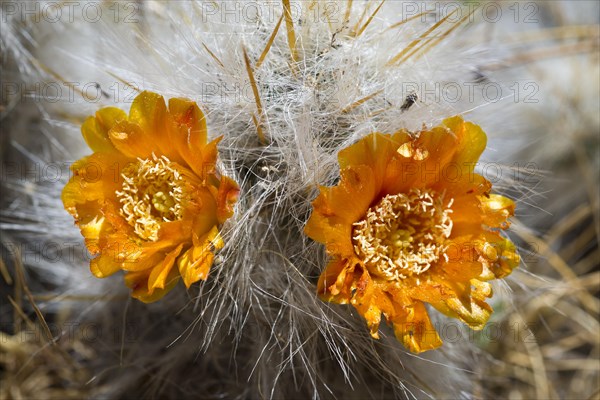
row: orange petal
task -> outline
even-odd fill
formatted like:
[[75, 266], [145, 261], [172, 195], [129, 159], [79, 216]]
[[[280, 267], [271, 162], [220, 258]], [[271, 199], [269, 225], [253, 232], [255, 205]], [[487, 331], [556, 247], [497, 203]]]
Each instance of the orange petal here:
[[460, 115], [443, 120], [443, 125], [452, 131], [456, 136], [456, 143], [457, 149], [451, 161], [461, 166], [473, 166], [479, 159], [486, 147], [487, 143], [487, 136], [483, 130], [477, 125], [470, 122], [465, 122]]
[[165, 252], [158, 251], [153, 253], [149, 252], [144, 252], [144, 255], [136, 258], [134, 257], [129, 257], [123, 262], [122, 269], [126, 271], [132, 271], [132, 272], [148, 270], [151, 269], [159, 264], [164, 260], [165, 256]]
[[[411, 187], [428, 187], [437, 188], [443, 191], [444, 187], [452, 185], [462, 178], [473, 175], [473, 169], [479, 157], [485, 148], [487, 140], [485, 133], [476, 125], [463, 121], [462, 117], [457, 116], [444, 120], [442, 125], [420, 132], [418, 137], [410, 145], [412, 153], [401, 166], [404, 170], [410, 169], [410, 175], [406, 173], [401, 183], [407, 184]], [[396, 171], [401, 168], [399, 166], [395, 166]], [[411, 175], [413, 179], [409, 182]]]
[[81, 222], [78, 224], [80, 228], [82, 236], [83, 236], [86, 244], [86, 248], [87, 248], [91, 255], [95, 255], [99, 253], [100, 249], [98, 245], [102, 232], [106, 230], [106, 225], [108, 225], [104, 217], [100, 217], [96, 216], [93, 219], [86, 223]]
[[179, 280], [179, 275], [177, 269], [172, 269], [169, 275], [165, 280], [167, 285], [162, 289], [155, 289], [150, 293], [148, 289], [148, 281], [151, 270], [146, 270], [135, 272], [130, 272], [124, 275], [125, 283], [132, 291], [131, 296], [145, 303], [150, 303], [159, 300], [175, 286]]
[[[172, 161], [180, 163], [184, 160], [176, 141], [173, 141], [173, 117], [167, 110], [164, 98], [160, 95], [156, 93], [146, 91], [139, 94], [132, 103], [129, 116], [129, 120], [133, 123], [139, 126], [144, 133], [148, 142], [150, 142], [156, 153], [167, 157]], [[202, 148], [199, 148], [192, 151], [200, 151]]]
[[215, 226], [206, 234], [200, 238], [194, 237], [194, 243], [192, 247], [181, 256], [178, 262], [179, 271], [184, 280], [185, 285], [189, 288], [192, 284], [200, 280], [205, 280], [208, 276], [209, 271], [214, 259], [214, 249], [219, 249], [223, 247], [224, 243], [219, 233], [217, 226]]
[[93, 202], [98, 204], [98, 201], [105, 201], [105, 185], [101, 182], [90, 182], [79, 176], [74, 176], [64, 187], [61, 196], [65, 209], [78, 220], [79, 218], [79, 214], [78, 210], [80, 206], [88, 202]]
[[377, 199], [380, 189], [373, 178], [373, 170], [369, 167], [361, 165], [341, 170], [341, 174], [340, 181], [337, 186], [329, 188], [322, 187], [320, 198], [314, 202], [315, 211], [319, 211], [326, 216], [334, 215], [342, 217], [344, 221], [348, 222], [351, 224], [360, 220], [365, 214], [367, 210]]
[[466, 323], [471, 329], [478, 330], [483, 329], [489, 318], [492, 312], [491, 307], [485, 302], [480, 299], [470, 296], [470, 302], [466, 303], [456, 294], [447, 289], [444, 295], [445, 298], [438, 301], [429, 302], [432, 306], [445, 315], [458, 319]]
[[370, 179], [374, 181], [374, 185], [379, 198], [389, 194], [395, 194], [406, 191], [408, 185], [413, 179], [413, 160], [402, 157], [398, 154], [398, 150], [412, 139], [407, 130], [401, 130], [392, 135], [388, 135], [377, 133], [372, 133], [339, 153], [339, 158], [340, 169], [351, 168], [361, 165], [369, 166], [371, 170]]
[[413, 147], [419, 151], [423, 155], [414, 161], [418, 168], [418, 174], [415, 174], [416, 179], [411, 183], [411, 187], [430, 187], [444, 179], [444, 172], [455, 153], [459, 148], [460, 133], [463, 131], [455, 132], [444, 126], [438, 126], [422, 132], [414, 142]]
[[450, 317], [458, 319], [464, 322], [473, 329], [479, 330], [484, 327], [492, 311], [491, 307], [484, 301], [484, 297], [474, 295], [481, 294], [483, 291], [476, 292], [471, 289], [472, 281], [449, 281], [434, 275], [425, 280], [421, 280], [420, 285], [412, 285], [405, 290], [410, 298], [430, 304], [440, 312]]
[[352, 145], [340, 151], [338, 155], [339, 164], [341, 170], [351, 167], [361, 165], [365, 165], [370, 167], [372, 171], [371, 179], [381, 180], [385, 174], [388, 162], [396, 152], [401, 140], [399, 136], [392, 136], [379, 133], [371, 133]]
[[304, 230], [307, 236], [318, 242], [325, 244], [328, 253], [335, 255], [339, 255], [343, 257], [351, 257], [355, 254], [351, 240], [352, 230], [352, 226], [344, 222], [338, 222], [340, 218], [330, 217], [326, 217], [318, 213], [315, 208], [309, 220], [306, 225]]
[[488, 298], [492, 297], [493, 293], [492, 287], [489, 283], [481, 281], [477, 279], [472, 279], [471, 284], [473, 285], [472, 296], [480, 300], [484, 300]]
[[108, 137], [109, 130], [117, 123], [128, 118], [125, 112], [115, 107], [106, 107], [97, 111], [95, 117], [88, 117], [83, 124], [81, 129], [83, 137], [90, 148], [96, 152], [110, 152], [114, 151], [114, 147]]
[[480, 262], [471, 260], [471, 253], [469, 258], [463, 260], [459, 260], [455, 262], [444, 262], [436, 265], [435, 272], [448, 281], [463, 280], [463, 281], [478, 277], [482, 274], [482, 266]]
[[447, 178], [430, 187], [441, 193], [445, 193], [446, 199], [454, 198], [458, 206], [461, 203], [463, 198], [475, 198], [479, 195], [488, 195], [492, 187], [491, 183], [481, 175], [469, 171], [461, 170], [454, 174], [448, 169], [442, 174]]
[[165, 256], [163, 261], [158, 265], [153, 268], [149, 276], [148, 281], [148, 293], [151, 294], [156, 289], [164, 289], [168, 284], [168, 278], [176, 258], [180, 253], [183, 247], [183, 244], [180, 244], [179, 246]]
[[102, 152], [107, 152], [114, 151], [114, 147], [108, 138], [108, 134], [103, 128], [95, 117], [91, 116], [83, 122], [81, 129], [82, 135], [87, 144], [93, 151]]
[[[218, 154], [218, 150], [217, 146], [223, 137], [219, 137], [209, 143], [193, 147], [189, 142], [189, 136], [188, 140], [179, 151], [185, 162], [190, 168], [200, 179], [205, 180], [212, 178], [217, 174], [216, 165]], [[178, 127], [180, 128], [173, 128], [181, 131], [184, 128]], [[186, 135], [188, 134], [183, 132], [179, 135]]]
[[[79, 219], [77, 207], [87, 202], [96, 202], [99, 200], [103, 199], [102, 192], [102, 184], [90, 185], [86, 184], [85, 180], [78, 176], [73, 176], [63, 189], [61, 196], [62, 201], [65, 208], [76, 220]], [[91, 185], [92, 190], [83, 190], [84, 188], [89, 189]], [[84, 192], [88, 195], [84, 197]], [[99, 216], [99, 212], [95, 214]]]
[[61, 197], [66, 210], [77, 218], [77, 214], [76, 207], [87, 202], [103, 201], [106, 199], [116, 199], [115, 192], [120, 189], [121, 182], [121, 178], [117, 171], [120, 164], [124, 159], [113, 154], [103, 153], [94, 153], [75, 162], [71, 167], [73, 174], [63, 190]]
[[106, 251], [101, 253], [101, 254], [90, 261], [90, 269], [94, 276], [98, 278], [104, 278], [109, 276], [119, 271], [121, 267], [122, 262], [120, 262], [113, 252]]
[[461, 116], [454, 116], [443, 121], [441, 126], [422, 132], [417, 140], [418, 147], [427, 150], [428, 156], [426, 161], [433, 163], [423, 167], [427, 171], [438, 170], [440, 179], [448, 184], [454, 183], [455, 179], [454, 168], [457, 168], [460, 176], [470, 176], [475, 165], [487, 145], [487, 136], [479, 126], [463, 120]]
[[168, 144], [168, 140], [165, 123], [165, 118], [167, 111], [166, 105], [163, 97], [156, 93], [145, 91], [135, 97], [130, 109], [129, 116], [130, 121], [139, 126], [145, 132], [156, 140], [163, 140]]
[[181, 257], [178, 265], [179, 271], [187, 288], [189, 288], [192, 284], [201, 280], [206, 280], [214, 259], [214, 254], [208, 249], [204, 249], [204, 251], [196, 254], [197, 255], [192, 255], [193, 250], [191, 249]]
[[442, 345], [442, 342], [436, 330], [433, 326], [423, 302], [417, 301], [406, 307], [406, 314], [393, 322], [394, 331], [395, 335], [404, 345], [408, 349], [412, 352], [418, 353], [434, 349]]
[[170, 222], [162, 222], [160, 225], [160, 229], [158, 232], [158, 240], [155, 242], [148, 241], [143, 243], [143, 247], [145, 251], [156, 251], [167, 250], [172, 248], [180, 243], [188, 241], [189, 242], [193, 226], [193, 221], [189, 219], [183, 218], [183, 219]]
[[214, 141], [207, 145], [207, 131], [205, 117], [195, 102], [186, 99], [174, 98], [169, 100], [169, 115], [170, 127], [169, 131], [172, 144], [177, 150], [181, 157], [198, 176], [204, 177], [206, 173], [214, 173], [217, 153], [216, 152], [216, 145], [220, 139]]
[[356, 283], [356, 290], [351, 302], [356, 309], [364, 318], [370, 331], [372, 337], [378, 340], [379, 336], [378, 330], [381, 320], [382, 311], [388, 311], [392, 308], [391, 303], [386, 293], [383, 292], [379, 286], [375, 284], [367, 270], [365, 268], [362, 274]]
[[325, 270], [320, 276], [317, 287], [317, 291], [320, 297], [325, 300], [343, 304], [349, 303], [352, 295], [352, 288], [353, 276], [356, 263], [356, 260], [338, 259], [335, 258], [330, 261]]
[[372, 178], [372, 171], [370, 167], [362, 165], [341, 170], [341, 178], [337, 187], [322, 187], [319, 195], [313, 202], [313, 212], [305, 227], [305, 233], [314, 240], [324, 243], [327, 247], [329, 252], [348, 257], [354, 255], [354, 251], [351, 240], [352, 224], [363, 218], [367, 210], [377, 198], [379, 189]]
[[435, 163], [438, 163], [437, 167], [440, 167], [448, 162], [456, 152], [458, 143], [463, 129], [455, 130], [449, 129], [443, 125], [434, 127], [429, 130], [425, 130], [420, 132], [414, 143], [413, 148], [419, 150], [422, 154], [423, 160], [429, 160]]
[[[482, 271], [482, 266], [477, 249], [478, 243], [476, 240], [477, 236], [471, 234], [453, 237], [446, 243], [447, 247], [445, 253], [446, 256], [430, 269], [432, 274], [436, 274], [449, 281], [460, 281], [465, 282], [480, 275]], [[482, 231], [480, 229], [476, 232]]]
[[143, 130], [138, 124], [127, 121], [121, 121], [114, 126], [109, 132], [109, 137], [114, 146], [125, 156], [131, 158], [149, 158], [153, 153], [158, 154], [162, 154], [156, 145], [153, 141], [154, 139]]
[[234, 211], [233, 208], [238, 198], [239, 192], [240, 192], [239, 187], [235, 181], [227, 177], [223, 176], [220, 182], [217, 197], [216, 196], [217, 204], [217, 216], [220, 224], [224, 223], [229, 218], [233, 215]]
[[192, 149], [191, 153], [194, 157], [192, 166], [199, 177], [205, 178], [210, 174], [214, 174], [216, 169], [216, 162], [218, 154], [218, 150], [217, 146], [223, 137], [219, 137], [203, 146], [200, 151], [198, 150], [190, 144], [190, 148]]
[[[426, 131], [422, 132], [420, 137], [412, 137], [408, 132], [404, 131], [397, 132], [394, 136], [399, 143], [393, 155], [388, 161], [382, 192], [384, 194], [391, 194], [404, 193], [408, 191], [412, 188], [421, 188], [432, 184], [438, 180], [440, 176], [439, 167], [442, 160], [439, 156], [447, 153], [434, 153], [432, 156], [427, 148], [427, 139], [435, 138], [439, 141], [440, 139], [453, 140], [453, 138], [443, 127], [435, 127], [437, 134], [435, 134], [431, 131]], [[450, 157], [451, 153], [446, 156]]]
[[180, 98], [171, 98], [168, 104], [169, 112], [177, 125], [184, 126], [189, 129], [189, 144], [190, 148], [201, 148], [206, 144], [207, 136], [207, 132], [206, 121], [204, 115], [195, 102], [188, 99]]
[[514, 215], [515, 208], [515, 204], [512, 200], [500, 195], [495, 194], [491, 194], [487, 196], [479, 196], [481, 210], [483, 214], [483, 220], [482, 222], [491, 228], [496, 228], [507, 229], [509, 226], [508, 218]]
[[193, 221], [193, 225], [191, 232], [201, 237], [209, 232], [215, 225], [219, 224], [217, 206], [218, 208], [216, 197], [218, 197], [218, 190], [211, 186], [197, 189], [190, 200], [191, 202], [185, 210], [184, 217]]
[[100, 255], [92, 260], [90, 264], [93, 274], [100, 278], [108, 276], [123, 268], [124, 263], [138, 259], [142, 259], [144, 255], [141, 251], [141, 247], [125, 233], [119, 230], [115, 230], [114, 227], [105, 221], [102, 226], [102, 231], [97, 240], [87, 240], [86, 245], [91, 254], [100, 252]]
[[515, 245], [509, 240], [503, 237], [497, 232], [484, 232], [481, 236], [481, 240], [479, 243], [478, 250], [485, 268], [489, 273], [493, 274], [493, 278], [503, 278], [510, 274], [514, 268], [518, 266], [520, 262], [520, 258]]

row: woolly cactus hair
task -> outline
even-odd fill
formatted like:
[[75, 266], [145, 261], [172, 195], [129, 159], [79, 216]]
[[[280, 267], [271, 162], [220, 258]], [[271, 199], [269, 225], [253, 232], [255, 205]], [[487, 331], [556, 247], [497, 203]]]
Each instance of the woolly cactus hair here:
[[[329, 258], [323, 246], [303, 233], [320, 186], [336, 186], [340, 181], [339, 153], [374, 132], [426, 131], [450, 116], [470, 113], [466, 119], [482, 124], [489, 136], [489, 148], [508, 158], [511, 150], [522, 145], [522, 138], [497, 141], [507, 111], [522, 104], [504, 103], [503, 113], [489, 113], [485, 96], [468, 97], [469, 87], [479, 88], [495, 78], [490, 66], [511, 48], [503, 43], [494, 48], [487, 42], [488, 16], [468, 3], [447, 9], [437, 2], [286, 1], [276, 2], [187, 2], [93, 3], [102, 12], [97, 21], [76, 6], [74, 18], [48, 22], [41, 11], [51, 3], [39, 3], [39, 19], [2, 8], [10, 23], [2, 24], [3, 40], [19, 65], [23, 80], [56, 84], [64, 89], [55, 103], [40, 91], [36, 100], [44, 118], [35, 129], [45, 146], [36, 147], [31, 133], [15, 139], [13, 149], [44, 165], [65, 163], [91, 154], [79, 132], [84, 118], [107, 106], [127, 111], [138, 93], [149, 90], [167, 99], [184, 98], [198, 104], [205, 116], [209, 141], [221, 137], [215, 169], [239, 184], [240, 191], [234, 214], [218, 228], [225, 246], [217, 251], [207, 281], [174, 288], [159, 301], [148, 305], [131, 299], [118, 273], [102, 281], [91, 277], [81, 235], [61, 203], [60, 194], [69, 177], [65, 167], [60, 180], [39, 182], [13, 177], [2, 184], [10, 190], [11, 202], [1, 220], [12, 241], [29, 244], [47, 241], [78, 244], [76, 256], [48, 262], [24, 259], [34, 301], [50, 323], [75, 327], [76, 340], [70, 341], [60, 329], [56, 349], [74, 351], [89, 375], [73, 378], [77, 387], [92, 397], [230, 398], [461, 398], [490, 396], [492, 368], [498, 365], [488, 353], [509, 344], [505, 314], [519, 314], [506, 284], [498, 285], [490, 303], [496, 311], [493, 322], [504, 330], [501, 338], [470, 334], [460, 325], [432, 313], [431, 322], [445, 342], [441, 349], [414, 356], [398, 342], [391, 327], [381, 322], [378, 341], [372, 338], [361, 316], [345, 305], [332, 305], [317, 298], [318, 282]], [[493, 184], [518, 202], [530, 184], [501, 179]], [[419, 149], [404, 148], [400, 151], [420, 158]], [[465, 91], [457, 98], [449, 91], [458, 85]], [[504, 17], [498, 27], [513, 24]], [[70, 376], [62, 370], [51, 376]], [[529, 354], [539, 354], [527, 343]]]

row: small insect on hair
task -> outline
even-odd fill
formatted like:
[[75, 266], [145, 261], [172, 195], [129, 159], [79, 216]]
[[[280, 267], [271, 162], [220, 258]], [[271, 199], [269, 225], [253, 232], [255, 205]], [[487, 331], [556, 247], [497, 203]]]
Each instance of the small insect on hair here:
[[400, 108], [403, 112], [408, 110], [409, 109], [417, 102], [419, 98], [417, 93], [415, 92], [410, 92], [406, 97], [404, 102]]

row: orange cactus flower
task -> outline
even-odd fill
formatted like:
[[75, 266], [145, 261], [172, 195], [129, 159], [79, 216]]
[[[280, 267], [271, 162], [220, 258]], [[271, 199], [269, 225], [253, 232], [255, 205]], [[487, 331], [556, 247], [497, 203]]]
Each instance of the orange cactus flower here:
[[62, 199], [66, 210], [75, 218], [90, 253], [95, 256], [90, 263], [92, 273], [101, 279], [124, 269], [126, 285], [132, 289], [132, 296], [144, 302], [153, 302], [165, 295], [182, 278], [187, 287], [197, 281], [206, 279], [214, 258], [214, 251], [224, 246], [219, 230], [220, 226], [233, 215], [233, 207], [239, 192], [238, 185], [231, 179], [220, 175], [216, 168], [218, 139], [207, 144], [207, 131], [204, 115], [195, 103], [189, 100], [176, 98], [170, 99], [167, 106], [162, 96], [149, 92], [143, 92], [136, 97], [132, 104], [129, 115], [117, 108], [111, 107], [100, 109], [95, 116], [88, 117], [82, 127], [82, 135], [94, 153], [77, 161], [71, 167], [73, 175], [63, 190]]
[[377, 338], [382, 314], [393, 326], [396, 337], [412, 352], [421, 352], [439, 347], [442, 342], [429, 317], [425, 302], [444, 314], [462, 321], [474, 329], [483, 329], [493, 309], [484, 301], [493, 294], [488, 280], [505, 277], [520, 263], [514, 244], [500, 235], [499, 230], [509, 227], [507, 219], [514, 214], [514, 202], [505, 197], [491, 193], [491, 182], [474, 172], [475, 165], [486, 146], [486, 134], [477, 126], [456, 116], [445, 120], [442, 125], [415, 134], [402, 130], [392, 135], [373, 133], [338, 153], [341, 177], [336, 187], [321, 187], [319, 196], [313, 201], [313, 212], [305, 228], [306, 235], [324, 244], [331, 258], [318, 283], [318, 293], [324, 300], [342, 304], [351, 303], [365, 319], [373, 337]]

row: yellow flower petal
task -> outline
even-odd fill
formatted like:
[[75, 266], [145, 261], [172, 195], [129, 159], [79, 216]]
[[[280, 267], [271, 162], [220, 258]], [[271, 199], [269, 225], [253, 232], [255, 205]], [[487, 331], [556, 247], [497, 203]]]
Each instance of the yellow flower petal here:
[[381, 179], [385, 174], [389, 161], [394, 155], [398, 146], [408, 139], [408, 134], [404, 132], [395, 136], [391, 136], [378, 133], [374, 133], [360, 140], [356, 143], [349, 147], [340, 151], [338, 157], [340, 168], [342, 170], [352, 166], [364, 165], [370, 167], [373, 172], [372, 177]]
[[[204, 115], [196, 103], [187, 99], [177, 98], [171, 98], [168, 104], [169, 112], [175, 124], [179, 127], [185, 128], [180, 131], [185, 132], [184, 139], [181, 143], [181, 148], [187, 152], [192, 153], [197, 149], [204, 147], [207, 140], [207, 132], [206, 121]], [[181, 138], [176, 139], [181, 141]]]
[[116, 256], [115, 252], [108, 252], [108, 251], [100, 255], [90, 261], [90, 267], [92, 274], [98, 278], [104, 278], [112, 275], [117, 272], [121, 269], [121, 264], [118, 260]]
[[[379, 335], [378, 331], [381, 320], [381, 316], [382, 312], [388, 316], [393, 315], [393, 308], [387, 295], [383, 292], [379, 286], [375, 284], [366, 270], [364, 270], [356, 283], [356, 287], [351, 288], [356, 290], [351, 299], [351, 303], [364, 318], [370, 331], [372, 337], [378, 339]], [[351, 282], [346, 282], [347, 286]]]
[[151, 294], [156, 289], [164, 289], [168, 283], [167, 279], [175, 262], [176, 258], [182, 250], [183, 244], [180, 244], [176, 249], [166, 254], [164, 260], [152, 269], [148, 279], [148, 293]]
[[125, 271], [135, 272], [151, 270], [154, 267], [162, 263], [166, 256], [164, 251], [155, 251], [157, 252], [145, 251], [144, 256], [131, 254], [133, 256], [126, 259], [123, 263], [121, 268]]
[[351, 223], [363, 216], [373, 200], [377, 195], [378, 189], [372, 179], [372, 169], [365, 164], [341, 170], [341, 178], [338, 186], [331, 188], [321, 187], [321, 193], [313, 202], [314, 212], [305, 227], [305, 232], [309, 237], [326, 244], [328, 251], [333, 254], [341, 254], [348, 257], [354, 253], [351, 241]]
[[487, 136], [483, 130], [477, 125], [470, 122], [465, 122], [460, 115], [443, 120], [443, 125], [449, 129], [456, 137], [456, 150], [452, 159], [453, 162], [460, 166], [469, 166], [473, 167], [478, 160], [485, 149], [487, 144]]
[[[172, 288], [183, 275], [187, 286], [200, 279], [206, 279], [214, 257], [213, 252], [223, 247], [225, 243], [219, 232], [219, 226], [232, 216], [239, 189], [234, 181], [221, 175], [216, 167], [218, 138], [207, 144], [206, 121], [198, 106], [191, 101], [183, 99], [171, 99], [168, 111], [161, 95], [143, 91], [133, 102], [129, 115], [116, 108], [104, 108], [85, 121], [82, 127], [82, 134], [94, 153], [72, 164], [73, 176], [63, 190], [62, 197], [65, 208], [75, 219], [80, 228], [88, 250], [97, 257], [90, 262], [92, 273], [98, 277], [106, 277], [120, 270], [126, 271], [125, 284], [132, 289], [133, 297], [145, 302], [156, 301]], [[181, 274], [175, 263], [186, 266]]]
[[166, 286], [162, 289], [155, 289], [150, 292], [148, 288], [148, 282], [150, 270], [146, 270], [137, 272], [128, 272], [124, 277], [126, 286], [132, 289], [131, 296], [145, 303], [151, 303], [159, 300], [167, 294], [178, 282], [180, 278], [176, 269], [172, 269], [169, 275], [166, 279]]
[[514, 202], [501, 196], [490, 195], [491, 183], [472, 171], [488, 140], [482, 129], [458, 116], [444, 120], [440, 126], [414, 133], [399, 131], [394, 136], [374, 132], [338, 154], [342, 177], [337, 186], [321, 188], [319, 196], [313, 201], [313, 211], [305, 227], [308, 236], [324, 244], [332, 258], [320, 277], [317, 290], [322, 299], [340, 304], [351, 303], [364, 318], [372, 336], [377, 339], [382, 314], [393, 325], [396, 336], [410, 351], [419, 352], [437, 348], [442, 342], [431, 323], [424, 303], [429, 303], [441, 313], [464, 322], [474, 329], [482, 329], [493, 311], [485, 301], [492, 294], [491, 287], [484, 281], [508, 275], [519, 263], [514, 245], [494, 230], [508, 228], [508, 218], [514, 214]]
[[223, 176], [220, 182], [218, 192], [216, 197], [218, 206], [217, 211], [217, 216], [220, 223], [222, 223], [233, 215], [233, 208], [238, 198], [239, 192], [239, 188], [236, 182], [227, 177]]
[[82, 134], [86, 142], [91, 149], [97, 152], [110, 152], [114, 151], [114, 147], [110, 141], [108, 135], [109, 130], [117, 123], [127, 118], [127, 115], [120, 109], [113, 107], [108, 107], [98, 111], [94, 117], [88, 117], [85, 121], [81, 128]]
[[214, 250], [222, 248], [224, 243], [215, 225], [208, 233], [201, 238], [194, 237], [193, 247], [186, 251], [182, 257], [180, 257], [178, 265], [180, 273], [184, 280], [185, 285], [189, 288], [192, 284], [200, 280], [205, 280], [208, 276], [208, 271], [214, 260]]
[[492, 309], [484, 300], [473, 296], [470, 281], [465, 283], [453, 284], [446, 282], [442, 284], [438, 283], [432, 283], [417, 290], [410, 291], [412, 297], [429, 303], [438, 311], [450, 317], [458, 319], [467, 324], [471, 329], [478, 330], [482, 330], [491, 315]]
[[418, 353], [434, 349], [440, 346], [442, 342], [436, 330], [433, 326], [423, 303], [421, 302], [416, 302], [407, 308], [407, 315], [402, 320], [394, 322], [394, 332], [396, 336], [403, 344], [406, 348], [415, 353]]
[[148, 158], [154, 153], [160, 153], [159, 149], [156, 148], [152, 141], [153, 139], [137, 124], [127, 121], [121, 121], [112, 128], [109, 132], [109, 137], [114, 147], [120, 151], [124, 155], [130, 158]]
[[81, 222], [79, 225], [80, 227], [81, 233], [85, 240], [88, 248], [91, 254], [94, 255], [96, 254], [101, 250], [97, 247], [92, 246], [97, 243], [102, 235], [105, 222], [105, 218], [101, 217], [95, 216], [92, 220], [86, 223]]
[[483, 213], [483, 223], [492, 228], [498, 228], [507, 229], [510, 225], [508, 219], [509, 218], [514, 215], [515, 205], [513, 201], [503, 196], [495, 194], [491, 194], [487, 196], [480, 196], [479, 199], [481, 203], [480, 207]]
[[341, 304], [349, 303], [352, 297], [352, 293], [356, 286], [355, 280], [356, 260], [338, 259], [333, 258], [329, 263], [325, 270], [321, 275], [318, 282], [317, 292], [322, 299]]
[[520, 263], [520, 258], [517, 252], [516, 246], [509, 240], [503, 237], [497, 232], [486, 232], [482, 234], [482, 239], [478, 244], [478, 249], [479, 253], [485, 261], [484, 265], [486, 266], [496, 279], [503, 278], [509, 275]]
[[194, 262], [183, 260], [180, 267], [180, 272], [184, 280], [184, 283], [188, 289], [192, 284], [201, 280], [206, 280], [208, 276], [208, 271], [214, 260], [214, 255], [209, 249], [204, 249], [204, 251], [197, 254], [193, 257]]
[[163, 97], [158, 94], [147, 91], [144, 91], [135, 98], [130, 108], [129, 117], [130, 121], [134, 123], [140, 127], [142, 131], [147, 133], [152, 139], [160, 142], [168, 140], [166, 129], [166, 117], [167, 109]]
[[204, 115], [196, 103], [190, 100], [182, 98], [171, 98], [168, 103], [169, 112], [173, 119], [178, 125], [182, 125], [188, 127], [190, 134], [190, 138], [189, 142], [190, 148], [200, 148], [207, 142], [207, 132], [206, 121]]

